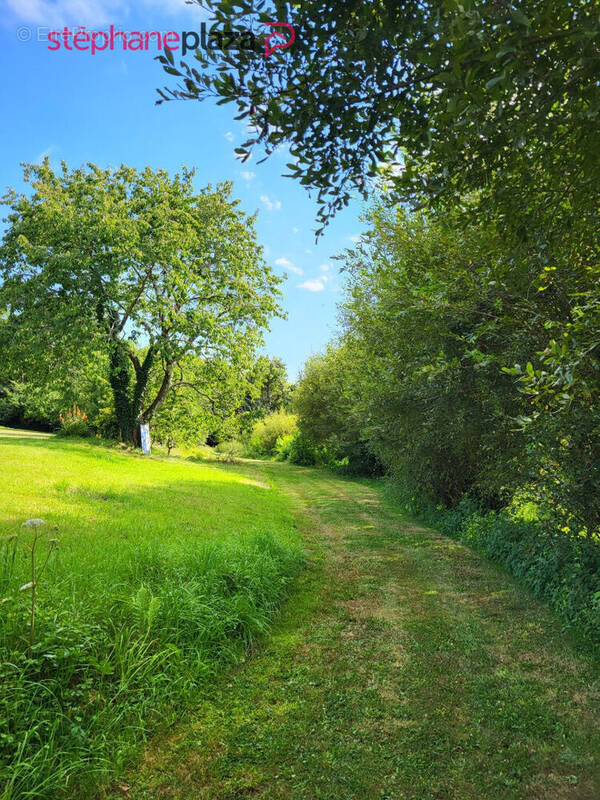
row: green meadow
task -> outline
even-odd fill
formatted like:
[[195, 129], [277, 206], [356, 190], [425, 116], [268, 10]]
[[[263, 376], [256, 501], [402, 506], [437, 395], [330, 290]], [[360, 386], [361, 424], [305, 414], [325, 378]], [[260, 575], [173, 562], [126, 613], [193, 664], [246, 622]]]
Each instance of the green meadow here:
[[[1, 431], [0, 524], [0, 775], [2, 800], [38, 799], [225, 800], [250, 796], [270, 800], [522, 800], [559, 799], [595, 800], [600, 794], [600, 684], [594, 655], [564, 629], [560, 618], [509, 575], [467, 546], [410, 520], [385, 492], [382, 480], [345, 478], [325, 470], [272, 462], [221, 463], [141, 455], [99, 443]], [[23, 522], [44, 519], [38, 527]]]
[[[181, 713], [181, 706], [225, 664], [241, 663], [268, 626], [302, 560], [298, 538], [286, 500], [265, 484], [226, 468], [158, 457], [145, 458], [102, 446], [5, 431], [0, 431], [0, 679], [0, 784], [5, 787], [1, 798], [90, 797], [107, 776], [119, 771], [150, 731]], [[23, 527], [24, 521], [43, 519], [39, 527]]]

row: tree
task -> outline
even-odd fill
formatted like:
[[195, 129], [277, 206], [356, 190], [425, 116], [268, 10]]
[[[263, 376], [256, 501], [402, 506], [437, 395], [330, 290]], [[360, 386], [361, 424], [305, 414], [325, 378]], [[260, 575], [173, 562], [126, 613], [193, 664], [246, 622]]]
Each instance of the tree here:
[[242, 405], [239, 412], [250, 426], [258, 419], [270, 413], [285, 409], [289, 406], [292, 393], [292, 387], [288, 380], [286, 367], [282, 359], [264, 356], [258, 356], [248, 377], [247, 391]]
[[154, 436], [171, 450], [175, 446], [203, 444], [208, 437], [221, 441], [234, 435], [239, 426], [239, 409], [255, 376], [255, 365], [239, 358], [233, 360], [215, 359], [204, 360], [196, 356], [189, 356], [179, 365], [174, 378], [170, 395], [158, 411], [154, 425]]
[[[249, 139], [238, 151], [243, 158], [257, 144], [269, 153], [286, 144], [291, 152], [290, 174], [318, 192], [320, 223], [348, 202], [354, 189], [368, 194], [372, 179], [384, 168], [397, 200], [451, 202], [474, 190], [505, 204], [504, 224], [527, 229], [528, 217], [569, 211], [572, 203], [586, 216], [595, 215], [593, 201], [600, 172], [600, 88], [597, 78], [600, 38], [597, 7], [587, 0], [523, 0], [516, 5], [507, 0], [383, 0], [339, 3], [310, 0], [292, 4], [278, 0], [256, 4], [250, 0], [197, 0], [210, 11], [217, 27], [271, 31], [266, 24], [275, 20], [294, 24], [297, 29], [294, 45], [265, 59], [260, 51], [197, 50], [195, 57], [200, 64], [176, 63], [170, 51], [160, 58], [165, 70], [180, 83], [160, 91], [161, 101], [176, 98], [200, 100], [210, 96], [238, 105], [238, 118], [249, 122]], [[526, 196], [514, 195], [516, 185]]]
[[168, 398], [156, 414], [153, 431], [155, 439], [161, 444], [166, 447], [169, 455], [174, 447], [202, 444], [207, 432], [207, 423], [206, 416], [196, 402], [194, 397], [188, 392], [179, 392], [175, 390], [170, 393]]
[[10, 207], [7, 228], [0, 251], [1, 286], [0, 303], [6, 319], [0, 330], [2, 343], [29, 372], [61, 368], [94, 346], [106, 353], [107, 370], [121, 437], [136, 444], [139, 423], [148, 423], [163, 404], [177, 378], [180, 365], [192, 354], [204, 360], [248, 361], [272, 315], [278, 314], [278, 279], [263, 260], [251, 219], [246, 217], [232, 200], [230, 183], [194, 192], [193, 172], [186, 170], [174, 176], [147, 168], [142, 172], [123, 166], [113, 172], [94, 165], [70, 171], [64, 163], [56, 175], [47, 159], [42, 166], [27, 165], [24, 177], [33, 189], [29, 196], [10, 191], [4, 200]]
[[525, 401], [502, 370], [543, 341], [543, 325], [523, 325], [546, 299], [535, 295], [533, 302], [521, 295], [530, 276], [517, 270], [505, 272], [499, 239], [492, 230], [457, 228], [451, 218], [433, 219], [398, 208], [394, 212], [379, 206], [369, 213], [370, 230], [357, 247], [344, 255], [348, 278], [342, 312], [347, 367], [338, 393], [349, 399], [350, 407], [345, 416], [354, 420], [361, 437], [408, 493], [452, 506], [469, 492], [491, 507], [502, 503], [517, 481], [515, 465], [525, 445], [512, 419], [525, 410]]
[[337, 347], [332, 343], [324, 354], [311, 356], [303, 366], [294, 397], [294, 409], [299, 417], [299, 429], [313, 442], [328, 446], [338, 454], [351, 426], [354, 406], [348, 375], [349, 363], [344, 360], [343, 344]]
[[311, 443], [315, 452], [320, 450], [322, 457], [326, 454], [329, 461], [334, 460], [346, 462], [348, 470], [356, 474], [371, 475], [382, 474], [382, 465], [370, 450], [363, 434], [363, 421], [358, 394], [359, 376], [365, 365], [356, 359], [357, 351], [350, 337], [344, 337], [341, 341], [330, 344], [324, 353], [310, 357], [305, 364], [299, 377], [293, 400], [293, 407], [297, 414], [300, 433], [306, 443]]
[[18, 349], [4, 336], [0, 324], [0, 342], [7, 342], [2, 350], [3, 358], [0, 364], [0, 423], [24, 427], [34, 427], [53, 431], [59, 426], [60, 416], [76, 404], [89, 419], [91, 427], [104, 436], [115, 436], [110, 383], [107, 378], [108, 364], [105, 351], [88, 348], [66, 363], [57, 363], [53, 370], [44, 363], [44, 356], [40, 355], [37, 369], [27, 362], [28, 354], [24, 352], [23, 364], [18, 361]]
[[217, 97], [219, 102], [234, 102], [250, 134], [238, 153], [243, 159], [256, 146], [268, 153], [289, 145], [289, 173], [318, 194], [320, 227], [358, 191], [364, 195], [383, 180], [391, 203], [400, 200], [448, 216], [470, 236], [477, 225], [501, 242], [494, 256], [500, 277], [511, 276], [509, 294], [518, 309], [506, 354], [518, 352], [516, 364], [495, 364], [512, 371], [534, 405], [522, 409], [526, 435], [551, 447], [560, 466], [557, 482], [567, 481], [589, 525], [594, 526], [600, 432], [594, 410], [600, 401], [598, 314], [598, 186], [600, 179], [600, 84], [597, 79], [600, 56], [600, 19], [597, 5], [585, 0], [441, 0], [379, 0], [369, 3], [304, 1], [299, 3], [211, 0], [205, 3], [218, 26], [255, 28], [277, 19], [297, 26], [295, 43], [265, 59], [260, 52], [199, 51], [195, 62], [175, 64], [171, 53], [160, 58], [167, 73], [179, 79], [178, 85], [160, 91], [161, 99]]

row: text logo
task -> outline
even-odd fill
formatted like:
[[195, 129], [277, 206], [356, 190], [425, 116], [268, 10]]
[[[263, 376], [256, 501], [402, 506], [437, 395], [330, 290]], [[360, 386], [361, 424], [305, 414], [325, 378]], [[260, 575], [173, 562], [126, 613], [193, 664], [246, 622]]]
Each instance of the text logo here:
[[295, 31], [292, 25], [284, 22], [271, 22], [266, 24], [270, 26], [278, 26], [283, 28], [287, 31], [289, 35], [286, 35], [284, 32], [275, 30], [268, 35], [265, 42], [265, 59], [269, 57], [276, 49], [284, 49], [290, 46], [295, 40]]

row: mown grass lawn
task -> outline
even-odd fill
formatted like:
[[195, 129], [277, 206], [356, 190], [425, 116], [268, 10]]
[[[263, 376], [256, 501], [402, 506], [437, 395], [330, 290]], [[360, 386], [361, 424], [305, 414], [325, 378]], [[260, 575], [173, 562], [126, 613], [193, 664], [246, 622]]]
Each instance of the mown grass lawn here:
[[463, 545], [408, 521], [384, 496], [377, 482], [342, 479], [322, 471], [271, 464], [260, 468], [270, 482], [292, 499], [310, 556], [309, 566], [267, 645], [254, 659], [217, 680], [195, 712], [169, 734], [153, 740], [141, 764], [127, 775], [131, 797], [137, 800], [230, 800], [248, 796], [270, 800], [596, 800], [600, 795], [600, 688], [598, 665], [562, 628], [558, 619], [506, 574]]
[[[157, 457], [147, 458], [86, 442], [0, 430], [0, 796], [5, 800], [20, 798], [92, 797], [101, 784], [122, 769], [149, 730], [181, 716], [183, 708], [225, 663], [239, 663], [267, 629], [301, 563], [299, 540], [286, 499], [260, 482], [227, 468]], [[37, 578], [33, 635], [31, 620], [32, 544], [37, 534], [34, 566]], [[37, 517], [45, 521], [40, 527], [22, 527], [22, 523]]]
[[[327, 472], [274, 463], [202, 464], [158, 457], [149, 459], [88, 443], [0, 436], [1, 491], [0, 518], [4, 538], [19, 533], [22, 547], [1, 614], [0, 766], [5, 799], [129, 797], [133, 800], [229, 800], [248, 796], [279, 800], [594, 800], [600, 797], [600, 689], [598, 665], [551, 612], [503, 572], [465, 546], [406, 519], [384, 496], [380, 482], [343, 479]], [[27, 577], [26, 545], [34, 531], [19, 527], [30, 516], [47, 520], [41, 529], [61, 542], [40, 583], [35, 642], [28, 644], [28, 590], [17, 591]], [[300, 537], [308, 561], [301, 572]]]

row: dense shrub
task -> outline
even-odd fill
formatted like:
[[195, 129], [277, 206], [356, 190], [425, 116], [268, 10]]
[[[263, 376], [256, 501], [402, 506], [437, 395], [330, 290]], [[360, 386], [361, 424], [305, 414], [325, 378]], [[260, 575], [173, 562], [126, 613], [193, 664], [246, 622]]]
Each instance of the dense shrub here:
[[297, 416], [281, 410], [268, 415], [262, 420], [258, 421], [254, 426], [249, 441], [249, 454], [257, 456], [272, 456], [276, 454], [276, 448], [277, 442], [281, 437], [293, 434], [297, 431]]
[[297, 451], [292, 460], [300, 458], [294, 463], [319, 463], [335, 466], [336, 470], [345, 474], [370, 476], [383, 474], [383, 468], [380, 461], [369, 448], [361, 429], [361, 416], [358, 411], [355, 394], [355, 379], [356, 363], [350, 348], [341, 343], [337, 347], [329, 346], [324, 354], [311, 357], [304, 366], [295, 390], [293, 404], [298, 416], [298, 425], [303, 438], [299, 441]]
[[600, 540], [594, 536], [583, 536], [558, 530], [553, 531], [538, 523], [512, 519], [504, 512], [490, 512], [484, 515], [477, 515], [467, 518], [459, 530], [460, 538], [478, 549], [493, 560], [501, 564], [553, 607], [569, 625], [581, 630], [596, 647], [600, 646]]
[[[53, 408], [56, 398], [51, 392], [33, 392], [30, 387], [12, 382], [0, 385], [0, 424], [12, 427], [48, 431], [56, 430], [58, 423], [58, 412]], [[41, 394], [44, 399], [39, 399]]]
[[245, 448], [242, 443], [235, 439], [231, 439], [226, 441], [220, 442], [214, 447], [215, 452], [226, 459], [232, 461], [245, 455]]
[[290, 455], [295, 439], [298, 435], [297, 433], [295, 434], [287, 434], [279, 437], [276, 442], [275, 449], [275, 455], [277, 460], [284, 461], [289, 460]]
[[108, 407], [100, 408], [94, 420], [94, 425], [100, 437], [109, 440], [113, 440], [117, 439], [119, 434], [118, 425], [118, 421], [112, 408]]
[[345, 450], [346, 455], [340, 462], [335, 465], [335, 470], [340, 473], [351, 476], [380, 477], [385, 474], [385, 468], [381, 462], [368, 448], [364, 442], [355, 442], [351, 444], [348, 444]]
[[0, 386], [0, 425], [9, 425], [19, 419], [20, 414], [20, 410], [13, 401]]
[[60, 414], [60, 428], [58, 432], [59, 435], [69, 437], [67, 436], [83, 437], [91, 435], [92, 430], [87, 416], [75, 403], [70, 411]]
[[302, 466], [307, 466], [324, 465], [330, 462], [330, 457], [325, 447], [317, 447], [306, 434], [299, 432], [295, 436], [290, 446], [288, 458], [291, 463]]

